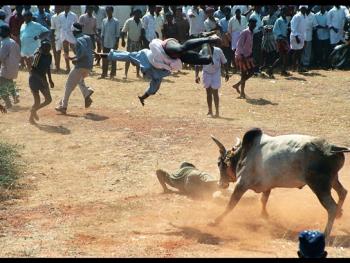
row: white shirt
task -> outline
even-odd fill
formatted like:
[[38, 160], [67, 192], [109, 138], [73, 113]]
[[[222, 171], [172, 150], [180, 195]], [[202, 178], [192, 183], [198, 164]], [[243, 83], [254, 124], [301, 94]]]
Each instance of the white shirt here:
[[[198, 9], [197, 11], [192, 8], [188, 11], [189, 26], [190, 25], [189, 33], [190, 37], [192, 35], [197, 35], [205, 31], [204, 23], [205, 19], [205, 14], [203, 10], [202, 9]], [[189, 17], [192, 15], [194, 15], [194, 17]], [[198, 10], [198, 14], [197, 12]]]
[[248, 10], [248, 6], [246, 5], [234, 5], [231, 10], [231, 15], [233, 16], [237, 15], [235, 13], [237, 9], [240, 9], [241, 13], [241, 15], [245, 14]]
[[211, 20], [208, 18], [204, 21], [204, 25], [206, 33], [207, 32], [209, 32], [215, 29], [219, 23], [219, 19], [215, 17], [214, 16], [215, 22]]
[[[205, 72], [211, 74], [220, 73], [221, 71], [221, 65], [227, 63], [227, 60], [221, 49], [217, 47], [214, 47], [213, 54], [212, 53], [213, 64], [211, 63], [207, 65], [203, 65], [203, 72]], [[200, 54], [204, 53], [203, 52], [201, 49]]]
[[76, 14], [71, 11], [68, 12], [67, 16], [66, 18], [65, 13], [64, 11], [59, 14], [59, 19], [58, 19], [60, 30], [60, 39], [62, 42], [66, 40], [67, 41], [73, 44], [77, 43], [76, 42], [76, 40], [73, 34], [71, 29], [72, 25], [76, 22], [78, 22], [78, 18]]
[[156, 31], [158, 34], [160, 39], [163, 39], [162, 32], [162, 30], [164, 26], [164, 19], [162, 15], [160, 14], [159, 16], [155, 15], [156, 25]]
[[245, 29], [248, 25], [248, 24], [247, 20], [245, 16], [241, 15], [241, 22], [240, 24], [236, 17], [237, 16], [232, 17], [229, 21], [228, 27], [228, 31], [231, 35], [234, 32], [240, 32]]
[[305, 16], [300, 12], [299, 12], [295, 15], [294, 15], [291, 21], [291, 36], [298, 36], [300, 39], [305, 40], [306, 36], [306, 16]]
[[342, 6], [338, 9], [335, 6], [328, 12], [327, 17], [327, 23], [329, 28], [333, 27], [339, 30], [338, 31], [337, 34], [334, 30], [330, 29], [330, 43], [332, 44], [336, 44], [344, 39], [344, 30], [343, 30], [345, 22], [345, 18], [350, 16], [349, 15], [349, 11], [346, 7]]
[[145, 36], [146, 38], [149, 42], [156, 38], [157, 38], [156, 31], [156, 21], [154, 16], [153, 16], [149, 13], [148, 13], [144, 16], [143, 16], [141, 20], [142, 26], [145, 30]]
[[51, 29], [55, 31], [54, 34], [55, 32], [55, 40], [59, 40], [60, 38], [60, 29], [59, 16], [56, 14], [54, 14], [51, 18]]
[[312, 41], [313, 26], [314, 26], [316, 22], [315, 21], [315, 14], [311, 12], [307, 15], [306, 16], [305, 31], [306, 29], [305, 41]]

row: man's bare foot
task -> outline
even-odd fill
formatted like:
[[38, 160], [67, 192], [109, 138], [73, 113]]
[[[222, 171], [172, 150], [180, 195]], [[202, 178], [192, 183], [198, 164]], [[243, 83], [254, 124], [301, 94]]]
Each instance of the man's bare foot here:
[[240, 93], [239, 87], [240, 83], [239, 83], [235, 84], [231, 87], [234, 88], [237, 92], [239, 95]]
[[144, 105], [144, 99], [142, 97], [138, 96], [139, 99], [142, 105], [143, 107]]

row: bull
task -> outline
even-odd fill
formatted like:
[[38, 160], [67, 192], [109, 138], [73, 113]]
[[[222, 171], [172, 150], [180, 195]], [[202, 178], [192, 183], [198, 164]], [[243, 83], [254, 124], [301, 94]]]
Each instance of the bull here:
[[[210, 225], [214, 226], [219, 224], [223, 219], [237, 204], [245, 192], [250, 189], [258, 193], [262, 193], [261, 201], [262, 203], [262, 216], [266, 218], [268, 215], [266, 208], [267, 203], [271, 190], [278, 187], [283, 188], [301, 188], [308, 185], [315, 194], [324, 208], [328, 211], [328, 220], [324, 232], [326, 238], [330, 235], [335, 218], [339, 218], [342, 214], [342, 207], [348, 191], [343, 187], [338, 178], [338, 172], [343, 167], [345, 160], [344, 152], [350, 152], [349, 148], [341, 147], [328, 143], [325, 139], [304, 135], [293, 134], [277, 136], [273, 137], [263, 133], [261, 129], [255, 128], [246, 132], [241, 142], [237, 137], [237, 143], [232, 149], [227, 151], [223, 144], [219, 140], [212, 136], [212, 138], [219, 148], [220, 154], [218, 161], [218, 165], [220, 172], [219, 186], [222, 188], [228, 188], [230, 182], [237, 182], [228, 204], [224, 212], [215, 219]], [[335, 190], [339, 198], [337, 204], [331, 195], [331, 188]]]

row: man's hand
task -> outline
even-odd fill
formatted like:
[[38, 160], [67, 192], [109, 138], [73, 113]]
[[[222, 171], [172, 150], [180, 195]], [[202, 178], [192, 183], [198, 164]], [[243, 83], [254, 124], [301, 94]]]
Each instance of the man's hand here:
[[225, 75], [225, 81], [227, 82], [229, 79], [229, 74], [227, 72]]
[[300, 40], [298, 36], [295, 36], [295, 37], [297, 44], [300, 44]]
[[195, 78], [195, 81], [198, 85], [200, 82], [200, 77], [198, 76]]
[[50, 78], [49, 83], [52, 90], [54, 87], [54, 83]]

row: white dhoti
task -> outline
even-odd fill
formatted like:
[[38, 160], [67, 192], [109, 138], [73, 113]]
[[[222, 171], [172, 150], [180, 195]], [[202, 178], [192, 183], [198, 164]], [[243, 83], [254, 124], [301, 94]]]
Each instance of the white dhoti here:
[[234, 31], [236, 32], [232, 32], [231, 41], [231, 46], [232, 50], [235, 50], [237, 46], [238, 39], [241, 32], [239, 31]]
[[300, 41], [301, 42], [297, 43], [295, 36], [290, 35], [290, 46], [292, 50], [299, 50], [303, 49], [304, 45], [304, 43], [305, 41], [303, 36], [298, 36], [298, 37]]
[[213, 89], [219, 89], [221, 86], [221, 72], [220, 70], [213, 73], [209, 73], [205, 71], [203, 71], [203, 80], [204, 88], [208, 88], [210, 87]]

